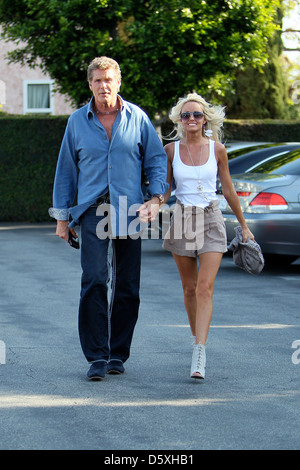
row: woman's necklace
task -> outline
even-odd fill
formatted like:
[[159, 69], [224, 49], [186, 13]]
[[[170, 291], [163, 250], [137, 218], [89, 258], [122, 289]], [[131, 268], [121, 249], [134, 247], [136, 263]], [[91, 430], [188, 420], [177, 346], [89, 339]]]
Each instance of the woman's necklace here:
[[116, 109], [112, 111], [100, 111], [96, 109], [96, 114], [110, 115], [111, 114], [117, 113], [119, 110], [119, 108]]
[[186, 144], [189, 156], [196, 173], [198, 181], [197, 182], [197, 188], [199, 192], [206, 201], [208, 202], [208, 200], [203, 188], [200, 177], [201, 160], [203, 151], [203, 145], [201, 145], [199, 161], [199, 164], [198, 169], [199, 167], [198, 173], [196, 167], [196, 166], [190, 152], [189, 147], [187, 142]]

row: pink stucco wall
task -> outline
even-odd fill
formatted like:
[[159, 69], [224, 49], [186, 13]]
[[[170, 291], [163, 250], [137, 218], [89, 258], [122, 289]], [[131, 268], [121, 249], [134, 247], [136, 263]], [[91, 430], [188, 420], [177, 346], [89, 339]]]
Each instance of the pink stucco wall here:
[[[8, 51], [12, 50], [15, 46], [13, 42], [6, 42], [0, 39], [0, 106], [1, 104], [0, 110], [13, 114], [23, 114], [23, 80], [36, 80], [51, 79], [48, 75], [43, 74], [39, 68], [34, 69], [18, 64], [9, 64], [5, 58]], [[54, 115], [69, 115], [74, 111], [67, 97], [56, 92], [54, 96]]]

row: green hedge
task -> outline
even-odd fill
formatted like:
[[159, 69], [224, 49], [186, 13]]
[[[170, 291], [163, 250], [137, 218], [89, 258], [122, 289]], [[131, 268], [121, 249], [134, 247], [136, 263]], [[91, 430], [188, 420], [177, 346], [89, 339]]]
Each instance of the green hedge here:
[[224, 124], [224, 141], [250, 141], [264, 142], [296, 142], [300, 141], [300, 122], [296, 122], [294, 121], [290, 122], [278, 120], [226, 120]]
[[1, 190], [0, 203], [0, 221], [33, 222], [43, 222], [51, 220], [47, 212], [52, 203], [52, 190], [57, 158], [66, 123], [68, 117], [16, 116], [0, 117], [0, 186]]
[[[1, 190], [0, 205], [0, 222], [46, 222], [52, 220], [48, 215], [48, 209], [52, 204], [52, 189], [58, 153], [67, 121], [68, 116], [19, 116], [7, 115], [0, 113], [0, 186]], [[279, 142], [300, 140], [300, 123], [291, 123], [275, 121], [226, 121], [224, 128], [224, 141], [234, 140], [245, 141], [270, 141]], [[163, 135], [167, 135], [168, 126], [164, 126]]]

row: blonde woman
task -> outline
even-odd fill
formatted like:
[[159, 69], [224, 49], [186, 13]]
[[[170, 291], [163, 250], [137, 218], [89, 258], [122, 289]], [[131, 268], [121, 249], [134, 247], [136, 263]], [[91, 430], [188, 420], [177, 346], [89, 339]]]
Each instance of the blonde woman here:
[[169, 199], [173, 179], [175, 180], [177, 201], [169, 229], [162, 244], [166, 250], [171, 251], [177, 266], [183, 287], [184, 301], [192, 334], [195, 338], [190, 374], [192, 378], [204, 379], [206, 363], [206, 344], [213, 311], [213, 291], [215, 279], [219, 269], [223, 254], [227, 250], [226, 229], [216, 196], [216, 182], [218, 173], [225, 197], [241, 225], [244, 241], [255, 238], [247, 226], [229, 173], [227, 153], [224, 146], [220, 143], [221, 131], [225, 115], [223, 107], [209, 105], [199, 94], [193, 93], [179, 100], [172, 110], [169, 117], [175, 125], [175, 142], [168, 143], [165, 147], [168, 158], [168, 177], [169, 189], [164, 198], [165, 202]]

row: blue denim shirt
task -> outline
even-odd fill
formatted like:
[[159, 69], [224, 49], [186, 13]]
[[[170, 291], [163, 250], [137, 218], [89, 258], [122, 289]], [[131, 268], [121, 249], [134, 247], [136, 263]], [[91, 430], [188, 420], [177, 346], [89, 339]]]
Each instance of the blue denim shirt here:
[[[148, 116], [137, 106], [124, 100], [120, 97], [122, 105], [112, 128], [112, 136], [110, 142], [104, 128], [99, 121], [92, 107], [93, 99], [86, 105], [73, 113], [69, 118], [61, 146], [57, 164], [53, 193], [53, 207], [49, 209], [50, 216], [58, 220], [69, 220], [70, 216], [74, 219], [69, 226], [77, 225], [81, 216], [100, 196], [110, 192], [110, 204], [114, 207], [117, 221], [114, 235], [126, 235], [124, 228], [124, 213], [127, 229], [131, 221], [137, 217], [133, 207], [138, 208], [144, 201], [141, 185], [141, 178], [142, 162], [149, 181], [148, 190], [150, 194], [164, 194], [168, 188], [166, 181], [167, 175], [167, 157], [160, 140]], [[142, 157], [139, 146], [141, 144], [143, 148], [144, 157]], [[73, 204], [77, 194], [77, 205]], [[123, 218], [122, 224], [118, 223]]]

